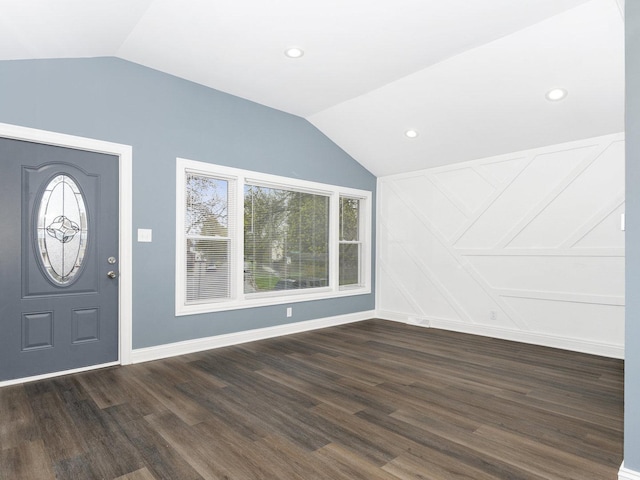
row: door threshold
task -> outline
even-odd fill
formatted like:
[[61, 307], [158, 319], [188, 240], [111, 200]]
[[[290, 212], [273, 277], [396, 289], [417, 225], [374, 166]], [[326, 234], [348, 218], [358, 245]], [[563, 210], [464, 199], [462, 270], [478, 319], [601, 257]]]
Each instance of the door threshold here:
[[114, 366], [120, 365], [122, 364], [118, 361], [113, 362], [88, 366], [80, 368], [62, 371], [27, 377], [2, 381], [0, 381], [0, 388], [9, 386], [41, 380], [63, 376], [78, 373]]

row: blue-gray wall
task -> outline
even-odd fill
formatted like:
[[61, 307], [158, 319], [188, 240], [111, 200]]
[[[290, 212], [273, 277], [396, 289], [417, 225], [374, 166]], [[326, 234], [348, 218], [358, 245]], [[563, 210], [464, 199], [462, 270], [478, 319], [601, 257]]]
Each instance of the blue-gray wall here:
[[625, 370], [625, 442], [624, 455], [625, 467], [640, 472], [640, 1], [626, 1], [626, 127], [626, 269]]
[[0, 62], [0, 122], [131, 145], [133, 150], [133, 229], [153, 228], [153, 243], [133, 243], [133, 347], [137, 348], [282, 324], [375, 309], [374, 294], [319, 301], [292, 303], [294, 315], [287, 320], [284, 306], [257, 308], [210, 314], [174, 317], [175, 253], [175, 158], [180, 157], [290, 177], [375, 191], [376, 178], [304, 119], [269, 108], [116, 58], [9, 61]]

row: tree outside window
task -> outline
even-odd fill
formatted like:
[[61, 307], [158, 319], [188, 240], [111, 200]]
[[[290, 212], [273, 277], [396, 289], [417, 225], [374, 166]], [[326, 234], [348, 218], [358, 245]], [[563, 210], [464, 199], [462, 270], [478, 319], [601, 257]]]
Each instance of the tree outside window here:
[[246, 185], [244, 204], [244, 251], [245, 265], [249, 266], [257, 291], [301, 289], [329, 286], [328, 250], [329, 246], [329, 196], [254, 185]]

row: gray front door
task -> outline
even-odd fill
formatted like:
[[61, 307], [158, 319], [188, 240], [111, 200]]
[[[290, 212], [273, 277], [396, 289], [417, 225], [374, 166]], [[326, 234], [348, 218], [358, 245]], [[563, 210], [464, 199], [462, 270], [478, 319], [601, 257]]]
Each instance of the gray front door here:
[[0, 381], [32, 376], [115, 362], [119, 357], [118, 332], [118, 158], [110, 155], [4, 138], [0, 138]]

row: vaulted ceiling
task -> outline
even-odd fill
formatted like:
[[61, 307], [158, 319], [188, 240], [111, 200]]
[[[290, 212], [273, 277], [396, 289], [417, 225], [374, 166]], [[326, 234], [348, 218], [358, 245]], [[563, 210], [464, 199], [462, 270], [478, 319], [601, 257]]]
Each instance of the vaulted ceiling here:
[[[605, 134], [624, 130], [624, 41], [623, 0], [147, 0], [1, 0], [0, 5], [0, 60], [16, 59], [115, 56], [306, 118], [374, 174], [381, 176]], [[556, 86], [569, 92], [563, 101], [547, 101], [545, 93]], [[304, 49], [304, 56], [293, 60], [283, 54], [292, 45]], [[409, 128], [419, 133], [414, 139], [404, 136]]]

